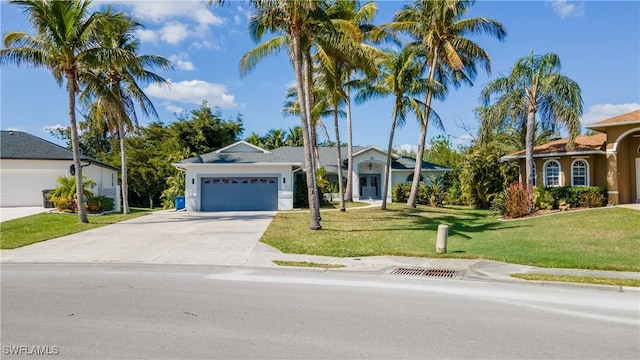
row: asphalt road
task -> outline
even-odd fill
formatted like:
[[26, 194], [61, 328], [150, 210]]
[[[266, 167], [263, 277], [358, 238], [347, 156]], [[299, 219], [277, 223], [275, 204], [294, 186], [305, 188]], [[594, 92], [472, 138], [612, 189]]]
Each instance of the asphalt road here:
[[[619, 292], [615, 288], [542, 286], [529, 284], [419, 278], [334, 271], [321, 272], [304, 270], [240, 268], [201, 266], [80, 264], [1, 264], [1, 330], [2, 358], [98, 359], [281, 358], [372, 358], [541, 359], [640, 359], [640, 291]], [[49, 355], [33, 356], [38, 351]]]

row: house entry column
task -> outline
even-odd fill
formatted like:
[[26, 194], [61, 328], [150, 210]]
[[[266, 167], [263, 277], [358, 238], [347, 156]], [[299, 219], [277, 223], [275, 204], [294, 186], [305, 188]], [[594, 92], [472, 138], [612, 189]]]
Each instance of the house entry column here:
[[608, 205], [618, 205], [619, 203], [618, 171], [617, 158], [617, 152], [608, 148], [606, 152], [607, 164], [607, 175]]

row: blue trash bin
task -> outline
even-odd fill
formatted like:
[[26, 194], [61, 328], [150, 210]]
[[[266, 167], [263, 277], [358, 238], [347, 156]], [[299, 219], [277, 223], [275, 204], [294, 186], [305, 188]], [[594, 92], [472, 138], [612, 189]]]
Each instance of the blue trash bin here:
[[185, 197], [183, 196], [179, 196], [175, 198], [175, 206], [176, 210], [180, 210], [185, 209]]

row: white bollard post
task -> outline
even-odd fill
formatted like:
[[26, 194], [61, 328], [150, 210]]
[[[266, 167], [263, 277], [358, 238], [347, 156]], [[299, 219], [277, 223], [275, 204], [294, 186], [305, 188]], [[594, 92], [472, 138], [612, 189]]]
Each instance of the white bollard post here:
[[438, 228], [437, 238], [436, 251], [437, 254], [446, 253], [447, 244], [448, 232], [448, 225], [439, 225]]

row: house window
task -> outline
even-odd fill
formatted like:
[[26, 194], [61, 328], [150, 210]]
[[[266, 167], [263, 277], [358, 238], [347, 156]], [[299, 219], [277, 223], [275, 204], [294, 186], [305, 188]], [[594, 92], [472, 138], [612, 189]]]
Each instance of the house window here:
[[572, 164], [572, 186], [589, 186], [588, 175], [588, 164], [585, 160], [577, 159]]
[[544, 174], [545, 186], [560, 186], [560, 163], [555, 160], [550, 160], [545, 163], [544, 168]]
[[[535, 159], [533, 162], [533, 172], [532, 186], [537, 186], [537, 173]], [[527, 180], [526, 167], [526, 162], [525, 165], [525, 169], [523, 173], [521, 173], [522, 178], [526, 180]], [[520, 171], [520, 166], [519, 169]], [[528, 181], [527, 182], [528, 184]]]

